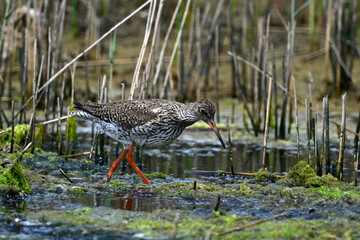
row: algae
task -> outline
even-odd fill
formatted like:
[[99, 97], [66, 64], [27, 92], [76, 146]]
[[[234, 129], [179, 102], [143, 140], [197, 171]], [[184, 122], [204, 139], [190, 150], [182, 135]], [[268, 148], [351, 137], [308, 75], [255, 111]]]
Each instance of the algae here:
[[322, 185], [321, 178], [317, 176], [313, 168], [305, 162], [303, 161], [299, 161], [289, 172], [283, 179], [278, 182], [283, 183], [284, 183], [288, 184], [292, 186], [300, 186], [313, 187], [317, 187]]
[[160, 172], [154, 172], [150, 174], [146, 173], [145, 174], [146, 177], [150, 179], [157, 179], [155, 178], [162, 179], [166, 179], [167, 177], [168, 176], [164, 173]]
[[11, 187], [16, 187], [25, 192], [30, 192], [31, 190], [24, 173], [23, 170], [22, 166], [18, 162], [14, 164], [9, 168], [0, 167], [0, 185]]
[[[14, 133], [15, 147], [18, 147], [18, 145], [24, 145], [26, 137], [28, 133], [29, 129], [29, 125], [27, 124], [21, 124], [14, 126]], [[3, 152], [6, 151], [7, 147], [10, 146], [11, 140], [11, 135], [12, 129], [13, 128], [9, 127], [5, 129], [5, 133], [0, 136], [0, 145]]]

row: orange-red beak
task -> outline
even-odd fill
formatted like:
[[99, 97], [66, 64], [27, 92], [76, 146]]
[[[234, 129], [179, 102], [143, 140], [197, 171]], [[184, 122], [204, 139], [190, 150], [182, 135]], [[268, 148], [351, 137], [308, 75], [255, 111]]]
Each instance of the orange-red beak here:
[[210, 126], [217, 136], [223, 147], [226, 148], [225, 144], [222, 138], [216, 125], [214, 120], [209, 120], [211, 121], [208, 121], [209, 126]]

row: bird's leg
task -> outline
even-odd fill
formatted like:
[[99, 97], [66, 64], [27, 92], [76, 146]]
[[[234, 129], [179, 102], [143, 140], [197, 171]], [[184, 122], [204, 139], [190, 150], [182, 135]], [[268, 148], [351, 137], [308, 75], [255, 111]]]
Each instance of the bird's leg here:
[[125, 149], [124, 150], [115, 161], [114, 161], [108, 174], [108, 179], [106, 180], [110, 181], [112, 175], [115, 170], [120, 162], [127, 152], [129, 150]]
[[150, 181], [147, 178], [141, 171], [134, 162], [132, 158], [132, 152], [134, 148], [135, 144], [135, 142], [132, 142], [132, 143], [129, 150], [128, 154], [126, 155], [126, 159], [128, 162], [140, 176], [145, 182], [146, 184], [151, 185]]

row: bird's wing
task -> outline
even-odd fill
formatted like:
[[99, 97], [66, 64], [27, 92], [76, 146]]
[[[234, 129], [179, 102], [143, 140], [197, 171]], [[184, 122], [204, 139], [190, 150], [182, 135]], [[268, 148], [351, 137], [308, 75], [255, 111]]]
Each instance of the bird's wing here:
[[140, 101], [127, 101], [125, 102], [117, 102], [102, 104], [93, 103], [89, 102], [85, 103], [75, 103], [77, 109], [84, 111], [104, 121], [114, 123], [122, 127], [127, 129], [131, 129], [135, 127], [143, 125], [156, 119], [161, 112], [163, 112], [162, 104], [149, 104], [145, 105]]

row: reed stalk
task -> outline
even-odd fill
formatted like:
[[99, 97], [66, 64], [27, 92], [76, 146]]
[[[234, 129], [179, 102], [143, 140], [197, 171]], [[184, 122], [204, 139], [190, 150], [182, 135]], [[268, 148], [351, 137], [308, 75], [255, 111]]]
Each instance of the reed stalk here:
[[173, 27], [175, 20], [180, 8], [182, 0], [178, 0], [177, 6], [176, 7], [172, 15], [172, 18], [169, 24], [169, 26], [166, 34], [164, 38], [163, 44], [160, 52], [159, 57], [158, 63], [156, 67], [156, 71], [152, 82], [152, 93], [151, 97], [155, 97], [154, 96], [155, 87], [159, 78], [160, 72], [162, 68], [163, 61], [165, 52], [165, 50], [168, 40], [170, 36], [171, 31]]
[[359, 144], [357, 149], [356, 156], [353, 157], [355, 158], [354, 165], [354, 184], [356, 188], [358, 185], [358, 172], [359, 162], [360, 148], [360, 144]]
[[[276, 66], [274, 52], [274, 48], [272, 42], [270, 46], [271, 58], [271, 73], [273, 81], [273, 93], [274, 91], [273, 98], [274, 102], [273, 103], [274, 123], [274, 133], [275, 139], [278, 139], [278, 122], [277, 99], [277, 93], [276, 74]], [[295, 94], [296, 93], [295, 88], [295, 82], [294, 84], [294, 99], [296, 100], [297, 98]], [[298, 106], [294, 107], [297, 108], [297, 107]], [[297, 100], [296, 103], [297, 105]]]
[[306, 122], [306, 126], [307, 140], [308, 156], [308, 160], [307, 163], [310, 165], [312, 165], [312, 161], [310, 141], [311, 137], [310, 132], [310, 115], [309, 102], [307, 97], [305, 100]]
[[268, 85], [267, 101], [266, 112], [265, 126], [264, 137], [263, 153], [262, 164], [262, 168], [265, 169], [265, 162], [267, 143], [268, 137], [268, 133], [270, 114], [270, 108], [271, 98], [272, 84], [272, 80], [270, 77]]
[[234, 175], [234, 167], [232, 153], [232, 145], [231, 134], [229, 124], [230, 126], [229, 122], [229, 118], [230, 117], [226, 116], [227, 129], [228, 137], [228, 153], [227, 155], [229, 163], [230, 161], [230, 166], [233, 177]]
[[109, 92], [109, 97], [111, 101], [113, 98], [113, 77], [114, 61], [114, 57], [116, 46], [116, 37], [117, 31], [115, 30], [112, 35], [111, 40], [109, 51], [110, 68], [109, 77], [109, 87], [110, 91]]
[[216, 120], [219, 124], [220, 122], [220, 115], [219, 96], [219, 25], [217, 25], [215, 32], [215, 94], [216, 110]]
[[185, 9], [180, 26], [180, 28], [176, 39], [172, 53], [170, 59], [167, 70], [165, 75], [163, 88], [161, 93], [160, 98], [162, 98], [164, 97], [167, 86], [167, 85], [171, 71], [172, 64], [179, 44], [180, 39], [182, 35], [183, 30], [186, 18], [188, 14], [189, 7], [191, 2], [191, 0], [188, 0], [186, 4]]
[[58, 150], [59, 155], [62, 155], [62, 141], [61, 126], [61, 122], [60, 117], [61, 119], [60, 106], [60, 99], [61, 98], [57, 97], [57, 113], [58, 117], [57, 130], [57, 136]]
[[343, 176], [343, 172], [344, 152], [345, 147], [346, 129], [346, 94], [345, 92], [342, 96], [342, 108], [341, 117], [342, 115], [341, 121], [340, 140], [339, 148], [339, 152], [337, 168], [337, 178], [341, 180]]
[[12, 115], [11, 121], [12, 119], [11, 124], [11, 136], [10, 149], [10, 153], [13, 153], [14, 147], [14, 130], [15, 124], [14, 109], [14, 100], [12, 100], [11, 111], [11, 117]]
[[299, 129], [298, 112], [297, 98], [296, 91], [296, 86], [295, 77], [292, 77], [293, 90], [294, 94], [294, 99], [295, 117], [296, 130], [297, 148], [297, 160], [300, 161], [300, 154], [299, 137]]
[[157, 0], [152, 0], [154, 1], [151, 1], [149, 9], [147, 22], [145, 30], [145, 34], [139, 56], [137, 64], [135, 68], [134, 75], [132, 81], [131, 88], [130, 86], [129, 100], [131, 100], [134, 98], [135, 88], [137, 88], [139, 84], [139, 76], [140, 70], [145, 53], [147, 45], [151, 32], [151, 30], [157, 4]]

